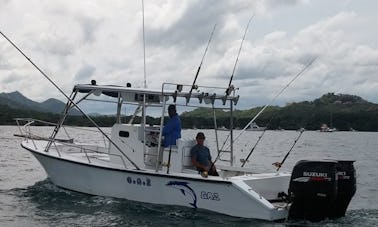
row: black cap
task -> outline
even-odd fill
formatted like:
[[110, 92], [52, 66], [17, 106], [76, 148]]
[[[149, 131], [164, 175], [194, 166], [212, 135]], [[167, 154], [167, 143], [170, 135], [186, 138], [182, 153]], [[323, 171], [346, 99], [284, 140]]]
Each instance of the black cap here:
[[168, 109], [169, 111], [172, 110], [176, 111], [176, 109], [175, 105], [172, 104], [168, 106]]
[[203, 132], [198, 132], [196, 136], [196, 138], [201, 138], [205, 139], [205, 136]]

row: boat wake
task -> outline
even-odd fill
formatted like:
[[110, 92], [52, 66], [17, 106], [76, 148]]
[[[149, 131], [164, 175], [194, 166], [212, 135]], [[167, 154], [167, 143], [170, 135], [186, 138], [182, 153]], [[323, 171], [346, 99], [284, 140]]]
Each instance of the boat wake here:
[[375, 226], [378, 218], [378, 209], [361, 209], [348, 211], [346, 216], [338, 219], [330, 220], [328, 219], [315, 223], [308, 221], [291, 221], [271, 222], [260, 220], [256, 220], [237, 218], [200, 209], [196, 210], [180, 206], [171, 206], [157, 205], [99, 196], [93, 196], [63, 189], [56, 186], [48, 179], [46, 179], [26, 188], [17, 188], [6, 190], [1, 190], [0, 194], [12, 196], [12, 205], [21, 207], [20, 209], [26, 214], [25, 218], [29, 218], [38, 219], [38, 224], [54, 225], [58, 226], [67, 225], [102, 225], [106, 226], [131, 225], [135, 226], [162, 225], [207, 225], [210, 223], [214, 225], [249, 226], [255, 225], [262, 226], [274, 226], [278, 227], [285, 226], [360, 226]]

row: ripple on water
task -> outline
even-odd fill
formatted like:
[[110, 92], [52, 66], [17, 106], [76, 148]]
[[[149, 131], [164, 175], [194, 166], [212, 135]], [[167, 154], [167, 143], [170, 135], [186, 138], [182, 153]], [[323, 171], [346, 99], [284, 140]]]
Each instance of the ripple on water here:
[[[196, 210], [189, 208], [174, 206], [169, 206], [157, 205], [99, 196], [92, 196], [63, 189], [57, 187], [48, 180], [44, 180], [26, 188], [19, 188], [8, 190], [0, 190], [0, 194], [6, 194], [15, 196], [18, 200], [18, 204], [23, 204], [22, 210], [27, 210], [23, 216], [19, 214], [12, 216], [22, 220], [32, 218], [42, 224], [59, 226], [70, 225], [76, 225], [137, 226], [163, 225], [202, 226], [206, 225], [215, 226], [305, 226], [340, 226], [347, 225], [375, 226], [378, 221], [378, 210], [364, 210], [364, 209], [348, 211], [347, 216], [336, 220], [327, 220], [315, 223], [304, 221], [270, 222], [230, 217], [205, 210]], [[6, 217], [2, 217], [2, 221]]]

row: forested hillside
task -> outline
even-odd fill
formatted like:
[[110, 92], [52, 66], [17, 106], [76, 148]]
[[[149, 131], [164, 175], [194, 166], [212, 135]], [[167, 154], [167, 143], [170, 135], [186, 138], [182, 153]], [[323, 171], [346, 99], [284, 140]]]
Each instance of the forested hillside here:
[[[327, 124], [340, 130], [378, 131], [378, 105], [373, 103], [368, 102], [360, 97], [352, 95], [328, 93], [319, 98], [312, 101], [306, 101], [295, 103], [290, 103], [283, 107], [273, 106], [269, 107], [257, 118], [256, 123], [260, 126], [265, 126], [269, 129], [280, 129], [295, 130], [300, 128], [304, 128], [310, 130], [315, 130], [319, 129], [321, 124]], [[0, 124], [5, 125], [15, 124], [14, 118], [21, 117], [30, 117], [52, 122], [58, 122], [60, 114], [38, 111], [34, 108], [26, 108], [25, 105], [21, 109], [17, 104], [9, 105], [9, 99], [4, 103], [0, 98]], [[212, 109], [198, 108], [192, 111], [181, 113], [181, 117], [183, 128], [213, 128], [213, 114]], [[258, 107], [247, 110], [234, 110], [234, 128], [242, 128], [260, 111], [262, 107]], [[91, 126], [89, 121], [83, 117], [78, 115], [74, 115], [67, 118], [66, 124], [84, 126]], [[217, 123], [218, 127], [229, 127], [229, 113], [217, 109]], [[94, 120], [101, 126], [112, 126], [115, 122], [115, 116], [93, 116]], [[160, 124], [160, 118], [148, 117], [147, 122], [150, 124]], [[123, 122], [126, 122], [131, 116], [123, 117]], [[47, 102], [48, 105], [57, 108], [54, 103]], [[140, 118], [136, 118], [136, 122], [140, 122]]]

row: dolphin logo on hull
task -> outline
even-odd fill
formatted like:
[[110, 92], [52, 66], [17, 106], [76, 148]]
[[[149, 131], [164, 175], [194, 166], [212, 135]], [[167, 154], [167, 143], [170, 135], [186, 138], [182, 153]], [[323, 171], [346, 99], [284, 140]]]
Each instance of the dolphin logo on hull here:
[[197, 197], [194, 191], [188, 184], [189, 184], [188, 182], [174, 181], [170, 181], [165, 185], [176, 189], [177, 189], [185, 196], [186, 196], [190, 197], [193, 201], [192, 203], [188, 203], [195, 208], [197, 208]]

